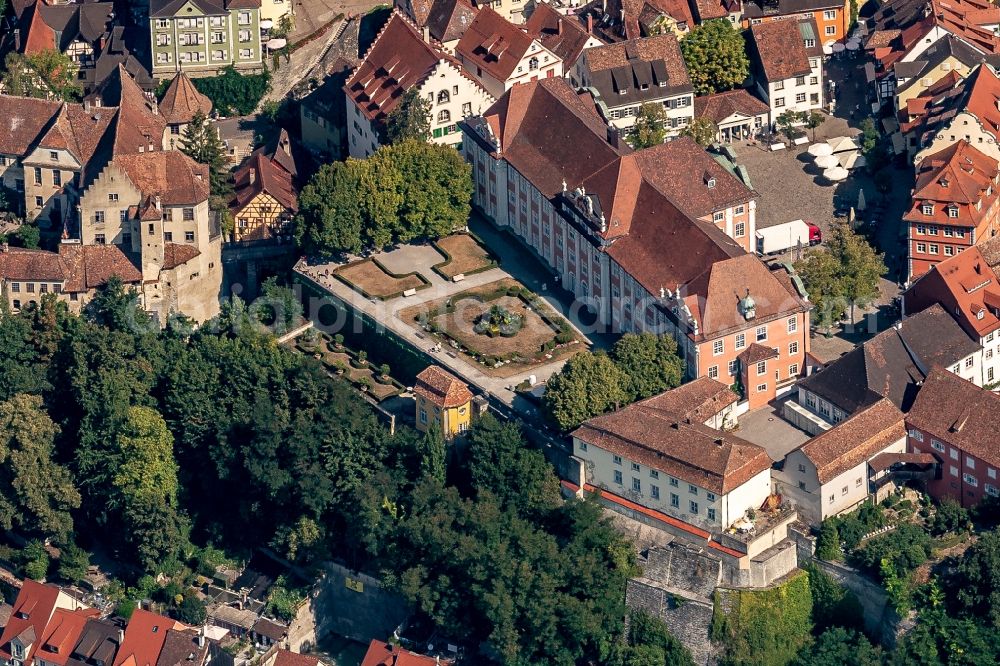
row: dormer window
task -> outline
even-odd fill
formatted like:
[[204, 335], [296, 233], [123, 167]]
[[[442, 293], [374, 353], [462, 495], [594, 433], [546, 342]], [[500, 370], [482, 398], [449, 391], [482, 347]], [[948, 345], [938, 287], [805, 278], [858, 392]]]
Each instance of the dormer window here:
[[706, 182], [708, 189], [714, 189], [716, 185], [716, 179], [713, 177], [709, 177]]
[[922, 213], [928, 216], [933, 215], [934, 210], [934, 206], [929, 203], [925, 203], [922, 207]]
[[976, 316], [977, 320], [981, 320], [983, 319], [985, 314], [985, 310], [984, 309], [980, 309], [976, 312]]
[[959, 218], [959, 211], [957, 206], [952, 206], [948, 208], [948, 218]]
[[623, 95], [627, 94], [628, 89], [626, 88], [622, 88], [624, 89], [619, 89], [618, 92], [619, 95]]

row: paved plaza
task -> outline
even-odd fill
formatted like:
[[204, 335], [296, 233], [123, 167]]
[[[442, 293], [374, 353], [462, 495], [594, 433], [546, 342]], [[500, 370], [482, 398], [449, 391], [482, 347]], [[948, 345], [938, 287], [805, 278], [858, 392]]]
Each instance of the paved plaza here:
[[764, 448], [773, 461], [783, 460], [788, 453], [807, 441], [810, 436], [781, 417], [781, 406], [785, 400], [793, 398], [787, 395], [740, 417], [738, 421], [739, 426], [734, 434]]

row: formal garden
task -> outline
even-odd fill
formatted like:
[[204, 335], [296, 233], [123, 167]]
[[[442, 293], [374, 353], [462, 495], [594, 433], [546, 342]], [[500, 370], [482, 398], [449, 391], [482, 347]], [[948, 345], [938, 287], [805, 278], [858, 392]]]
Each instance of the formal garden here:
[[400, 296], [411, 289], [416, 290], [424, 288], [430, 285], [426, 278], [415, 272], [404, 274], [395, 274], [391, 272], [375, 258], [370, 258], [349, 263], [333, 272], [335, 277], [368, 298], [383, 300], [391, 300]]
[[349, 349], [344, 343], [344, 337], [339, 334], [332, 336], [309, 328], [295, 343], [295, 348], [304, 354], [311, 355], [320, 361], [329, 372], [345, 379], [361, 391], [367, 393], [379, 402], [402, 393], [405, 387], [390, 375], [391, 369], [387, 364], [375, 366], [369, 362], [366, 352]]
[[433, 266], [433, 270], [447, 280], [451, 280], [458, 275], [470, 275], [484, 271], [497, 266], [498, 262], [478, 240], [473, 235], [466, 233], [458, 233], [440, 239], [434, 242], [434, 247], [445, 256], [446, 260]]
[[441, 342], [486, 368], [484, 372], [495, 376], [506, 377], [575, 353], [582, 349], [581, 339], [564, 319], [557, 314], [541, 299], [514, 279], [506, 278], [483, 286], [466, 290], [452, 296], [403, 310], [400, 315], [403, 320], [433, 336]]

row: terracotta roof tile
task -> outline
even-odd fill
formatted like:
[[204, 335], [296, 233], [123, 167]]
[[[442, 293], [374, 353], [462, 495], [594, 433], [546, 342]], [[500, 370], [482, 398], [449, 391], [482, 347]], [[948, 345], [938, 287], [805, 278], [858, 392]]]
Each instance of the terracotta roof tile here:
[[169, 629], [159, 655], [156, 662], [156, 666], [202, 666], [209, 651], [208, 643], [198, 645], [198, 630], [192, 628], [188, 629]]
[[66, 263], [56, 253], [40, 250], [8, 247], [0, 251], [0, 278], [8, 280], [30, 280], [60, 282], [66, 279], [67, 271]]
[[157, 152], [121, 155], [115, 157], [112, 161], [140, 191], [145, 196], [159, 196], [163, 204], [175, 205], [186, 204], [196, 204], [207, 200], [209, 192], [209, 175], [207, 166], [198, 163], [179, 151], [158, 151]]
[[[437, 660], [433, 657], [421, 655], [399, 647], [373, 639], [360, 666], [452, 666], [454, 662], [448, 659]], [[292, 666], [309, 666], [304, 664]]]
[[414, 391], [426, 399], [442, 408], [451, 408], [464, 405], [473, 399], [473, 395], [466, 385], [453, 375], [438, 366], [429, 366], [417, 375]]
[[173, 243], [164, 243], [164, 251], [163, 270], [170, 270], [184, 264], [200, 255], [200, 251], [193, 245]]
[[930, 373], [906, 418], [907, 426], [925, 431], [941, 441], [955, 446], [992, 466], [1000, 466], [1000, 448], [997, 444], [997, 434], [1000, 430], [1000, 394], [980, 387], [945, 370], [937, 369]]
[[501, 82], [506, 81], [527, 52], [532, 42], [532, 37], [488, 7], [483, 6], [456, 46], [456, 53], [460, 55], [466, 68], [479, 67]]
[[45, 628], [35, 652], [36, 657], [48, 664], [54, 664], [58, 666], [64, 666], [85, 627], [86, 622], [90, 619], [99, 617], [100, 613], [95, 609], [79, 609], [72, 611], [58, 607]]
[[763, 448], [729, 433], [713, 429], [699, 422], [688, 422], [680, 416], [651, 407], [647, 401], [640, 401], [620, 410], [589, 419], [573, 432], [572, 436], [580, 440], [719, 494], [726, 494], [772, 466], [772, 461]]
[[124, 632], [124, 637], [112, 666], [155, 666], [167, 637], [169, 630], [174, 629], [184, 629], [185, 625], [163, 616], [141, 609], [136, 609], [133, 613]]
[[706, 377], [700, 377], [678, 387], [644, 400], [644, 404], [651, 409], [662, 411], [686, 420], [703, 423], [738, 401], [738, 395], [726, 385], [716, 380]]
[[63, 261], [66, 269], [64, 291], [69, 292], [85, 292], [103, 285], [113, 276], [120, 277], [124, 283], [140, 283], [143, 275], [128, 256], [116, 245], [85, 245], [63, 243], [59, 247], [58, 257]]
[[564, 61], [564, 71], [572, 67], [581, 55], [590, 36], [580, 22], [571, 16], [564, 16], [547, 3], [538, 3], [525, 24], [526, 31], [546, 48]]
[[743, 89], [737, 89], [720, 93], [698, 97], [694, 101], [695, 117], [706, 117], [718, 124], [731, 116], [739, 114], [748, 117], [769, 114], [769, 106]]
[[973, 246], [937, 264], [914, 282], [904, 294], [904, 301], [907, 312], [918, 312], [939, 302], [949, 312], [954, 314], [959, 323], [968, 334], [977, 340], [1000, 328], [1000, 284], [996, 274], [977, 247]]
[[411, 23], [398, 12], [394, 12], [363, 59], [348, 79], [344, 88], [348, 98], [371, 120], [382, 119], [392, 111], [407, 90], [425, 79], [443, 56], [426, 43]]
[[210, 99], [199, 92], [186, 74], [182, 71], [174, 77], [159, 104], [159, 109], [168, 124], [181, 124], [190, 122], [199, 111], [206, 116], [211, 113], [213, 105]]
[[[31, 631], [35, 637], [41, 636], [56, 606], [59, 591], [57, 587], [36, 582], [30, 579], [25, 579], [13, 605], [13, 612], [0, 637], [0, 656], [8, 660], [12, 659], [10, 641], [27, 631]], [[36, 641], [32, 641], [32, 649], [23, 659], [24, 663], [30, 663], [39, 645]]]
[[873, 457], [890, 445], [906, 438], [903, 413], [888, 400], [883, 398], [826, 431], [809, 440], [800, 447], [801, 452], [816, 466], [819, 481], [824, 484]]
[[273, 197], [288, 211], [293, 212], [297, 211], [297, 193], [290, 174], [258, 150], [234, 173], [235, 190], [231, 208], [235, 214], [242, 209], [260, 193], [266, 193]]
[[738, 359], [746, 366], [769, 360], [779, 356], [778, 351], [773, 348], [754, 342], [749, 345], [746, 350], [739, 354]]
[[42, 132], [56, 116], [62, 107], [61, 103], [52, 101], [5, 95], [0, 95], [0, 154], [24, 156]]
[[437, 0], [433, 3], [425, 24], [417, 23], [422, 26], [426, 25], [431, 37], [441, 42], [451, 42], [460, 39], [474, 20], [478, 10], [467, 0]]
[[751, 26], [751, 35], [766, 79], [772, 82], [809, 74], [811, 70], [808, 55], [798, 25], [798, 21], [785, 20], [765, 22]]
[[319, 666], [320, 662], [319, 658], [315, 656], [302, 654], [283, 649], [279, 649], [276, 654], [275, 659], [272, 666]]
[[[635, 39], [586, 49], [583, 58], [590, 73], [591, 83], [607, 103], [617, 105], [635, 102], [658, 100], [668, 96], [694, 91], [682, 56], [677, 38], [672, 32], [651, 37]], [[640, 82], [646, 83], [648, 87], [644, 91]]]

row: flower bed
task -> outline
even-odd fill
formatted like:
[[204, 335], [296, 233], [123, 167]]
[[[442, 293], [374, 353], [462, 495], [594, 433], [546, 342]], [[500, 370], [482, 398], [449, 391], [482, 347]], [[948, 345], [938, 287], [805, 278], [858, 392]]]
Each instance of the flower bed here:
[[399, 275], [393, 274], [374, 258], [370, 258], [350, 263], [334, 272], [335, 277], [366, 297], [371, 299], [390, 300], [398, 297], [408, 290], [413, 289], [419, 290], [430, 286], [429, 281], [417, 272]]
[[472, 234], [462, 233], [442, 238], [434, 242], [434, 247], [446, 257], [446, 261], [433, 265], [432, 269], [447, 280], [451, 280], [456, 274], [470, 275], [485, 271], [497, 266], [498, 262], [482, 244]]

